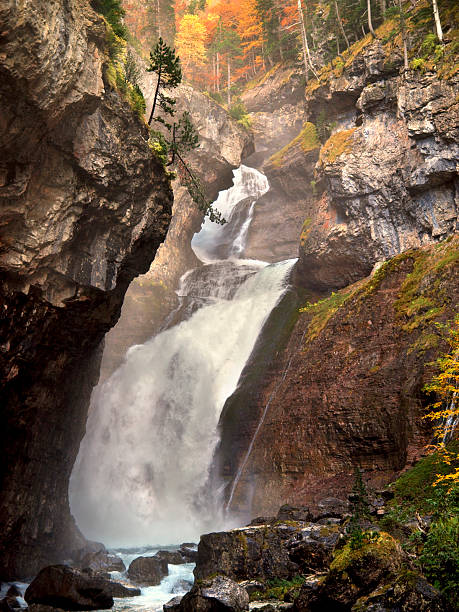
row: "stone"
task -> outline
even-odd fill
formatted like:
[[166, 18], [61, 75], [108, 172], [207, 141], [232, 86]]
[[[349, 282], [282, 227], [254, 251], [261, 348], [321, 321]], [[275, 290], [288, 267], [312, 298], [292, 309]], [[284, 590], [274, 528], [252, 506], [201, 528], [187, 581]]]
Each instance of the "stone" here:
[[206, 534], [201, 537], [198, 549], [198, 556], [194, 573], [196, 579], [204, 579], [216, 573], [224, 574], [233, 580], [255, 580], [263, 582], [273, 578], [288, 579], [298, 573], [298, 566], [290, 559], [288, 547], [288, 543], [299, 534], [301, 524], [295, 525], [280, 525], [263, 525], [234, 529], [229, 531]]
[[345, 515], [349, 513], [350, 509], [350, 505], [348, 501], [347, 501], [332, 497], [320, 500], [317, 505], [318, 509], [318, 513], [314, 516], [314, 520], [322, 519], [327, 518], [337, 518], [342, 519]]
[[179, 612], [180, 608], [180, 604], [183, 597], [184, 596], [176, 596], [171, 599], [166, 603], [163, 606], [163, 608], [164, 612]]
[[213, 611], [242, 612], [249, 609], [249, 597], [245, 589], [235, 582], [227, 577], [219, 575], [211, 579], [206, 580], [194, 585], [190, 592], [185, 595], [181, 600], [179, 610], [182, 612], [209, 612]]
[[44, 568], [31, 583], [25, 593], [24, 598], [28, 604], [38, 604], [71, 610], [89, 610], [108, 609], [113, 606], [113, 597], [110, 593], [108, 581], [95, 577], [91, 577], [72, 568], [62, 565], [56, 565]]
[[301, 530], [298, 538], [293, 540], [288, 544], [289, 556], [291, 560], [300, 568], [301, 573], [321, 571], [327, 569], [332, 559], [333, 553], [340, 539], [341, 535], [339, 527], [335, 525], [329, 526], [311, 525]]
[[197, 558], [198, 552], [197, 554], [198, 545], [193, 543], [185, 543], [180, 545], [179, 551], [184, 559], [185, 562], [195, 562]]
[[127, 571], [127, 575], [134, 583], [142, 585], [157, 585], [161, 583], [162, 578], [168, 575], [168, 565], [166, 560], [153, 556], [151, 557], [139, 557], [132, 561]]
[[286, 504], [279, 509], [277, 516], [277, 521], [305, 521], [303, 522], [311, 521], [313, 517], [308, 507], [298, 507]]
[[119, 572], [124, 572], [126, 569], [125, 565], [121, 558], [116, 555], [108, 553], [104, 550], [95, 552], [89, 553], [82, 559], [80, 565], [81, 569], [88, 568], [96, 572], [110, 572], [114, 571]]
[[168, 564], [179, 565], [177, 564], [182, 564], [186, 561], [180, 551], [175, 551], [159, 550], [153, 557], [162, 560], [160, 561], [164, 561]]
[[267, 588], [265, 584], [259, 581], [253, 580], [245, 580], [238, 583], [247, 591], [250, 597], [253, 593], [257, 592], [261, 592], [261, 593], [265, 592]]

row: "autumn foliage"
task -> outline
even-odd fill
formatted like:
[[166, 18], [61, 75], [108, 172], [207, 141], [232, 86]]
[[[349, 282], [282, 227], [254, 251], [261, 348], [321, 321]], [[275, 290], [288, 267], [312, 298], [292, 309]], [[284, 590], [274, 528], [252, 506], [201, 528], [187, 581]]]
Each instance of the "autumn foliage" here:
[[425, 417], [434, 422], [435, 442], [430, 448], [437, 452], [441, 462], [450, 467], [449, 473], [437, 475], [436, 484], [443, 484], [451, 486], [459, 483], [459, 452], [448, 449], [448, 444], [454, 437], [459, 420], [459, 315], [452, 324], [446, 336], [450, 351], [436, 361], [440, 371], [433, 379], [431, 383], [426, 386], [426, 390], [436, 395], [437, 400], [430, 406], [431, 410]]

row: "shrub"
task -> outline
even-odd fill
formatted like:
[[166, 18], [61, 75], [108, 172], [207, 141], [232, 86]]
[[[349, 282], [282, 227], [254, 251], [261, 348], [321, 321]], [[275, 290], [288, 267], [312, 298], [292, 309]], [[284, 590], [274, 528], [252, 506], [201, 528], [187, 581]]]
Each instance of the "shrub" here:
[[453, 606], [459, 606], [459, 517], [456, 515], [438, 521], [432, 525], [422, 552], [418, 560], [427, 579], [432, 582], [434, 586], [442, 591], [445, 596]]

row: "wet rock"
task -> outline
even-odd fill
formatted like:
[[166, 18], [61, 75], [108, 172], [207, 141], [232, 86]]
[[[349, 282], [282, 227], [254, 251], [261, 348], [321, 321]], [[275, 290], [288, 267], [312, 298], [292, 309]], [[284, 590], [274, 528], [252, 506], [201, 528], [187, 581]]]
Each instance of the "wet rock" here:
[[64, 612], [61, 608], [57, 608], [50, 606], [39, 604], [32, 604], [27, 607], [28, 612]]
[[179, 550], [185, 562], [195, 562], [197, 558], [198, 552], [197, 554], [198, 545], [194, 543], [185, 543], [180, 546]]
[[179, 612], [180, 608], [180, 604], [183, 597], [184, 596], [176, 596], [163, 605], [163, 611], [166, 612]]
[[182, 598], [179, 608], [181, 612], [209, 612], [214, 611], [241, 612], [249, 609], [249, 597], [246, 590], [228, 577], [219, 575], [212, 579], [202, 581], [198, 584], [195, 584], [191, 591]]
[[110, 572], [115, 571], [120, 572], [124, 572], [126, 569], [124, 562], [117, 555], [111, 554], [103, 550], [91, 553], [88, 553], [81, 561], [80, 565], [81, 569], [88, 568], [98, 573], [101, 572]]
[[157, 585], [161, 583], [162, 578], [168, 575], [168, 565], [166, 560], [154, 557], [139, 557], [132, 561], [127, 572], [128, 577], [136, 584], [145, 585]]
[[288, 525], [264, 525], [241, 528], [223, 532], [212, 533], [201, 536], [198, 551], [198, 556], [194, 572], [196, 579], [203, 579], [218, 572], [227, 576], [234, 580], [255, 580], [263, 582], [269, 579], [278, 578], [288, 578], [298, 573], [298, 566], [289, 559], [287, 543], [300, 532], [300, 524]]
[[109, 581], [96, 577], [92, 577], [67, 566], [61, 565], [45, 567], [27, 588], [24, 598], [28, 604], [38, 604], [71, 610], [90, 610], [107, 609], [113, 606], [113, 597], [111, 593]]
[[257, 592], [261, 592], [261, 593], [265, 592], [267, 587], [264, 583], [258, 581], [252, 580], [246, 580], [238, 583], [246, 590], [250, 597], [253, 593]]
[[176, 565], [185, 563], [185, 559], [180, 551], [175, 551], [159, 550], [153, 557], [156, 558], [167, 563], [167, 564], [171, 564]]
[[285, 610], [291, 610], [293, 607], [293, 603], [273, 600], [268, 601], [254, 601], [249, 604], [249, 610], [255, 610], [258, 612], [273, 612]]

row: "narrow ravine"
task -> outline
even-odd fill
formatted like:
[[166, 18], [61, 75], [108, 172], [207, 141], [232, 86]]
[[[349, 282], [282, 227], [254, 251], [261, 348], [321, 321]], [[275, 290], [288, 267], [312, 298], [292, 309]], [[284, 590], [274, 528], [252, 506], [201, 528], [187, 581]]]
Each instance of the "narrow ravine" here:
[[203, 265], [184, 274], [178, 293], [182, 299], [179, 309], [169, 317], [168, 327], [144, 344], [131, 347], [120, 369], [94, 391], [86, 435], [81, 445], [70, 483], [71, 510], [85, 536], [112, 547], [169, 545], [199, 539], [199, 534], [224, 527], [225, 520], [218, 488], [208, 486], [209, 472], [218, 438], [217, 425], [225, 400], [236, 388], [241, 372], [249, 357], [265, 321], [287, 288], [289, 276], [295, 259], [270, 265], [264, 262], [243, 259], [244, 244], [256, 200], [269, 189], [266, 177], [256, 170], [242, 166], [234, 172], [234, 187], [221, 193], [215, 204], [229, 222], [222, 227], [206, 221], [191, 244]]

